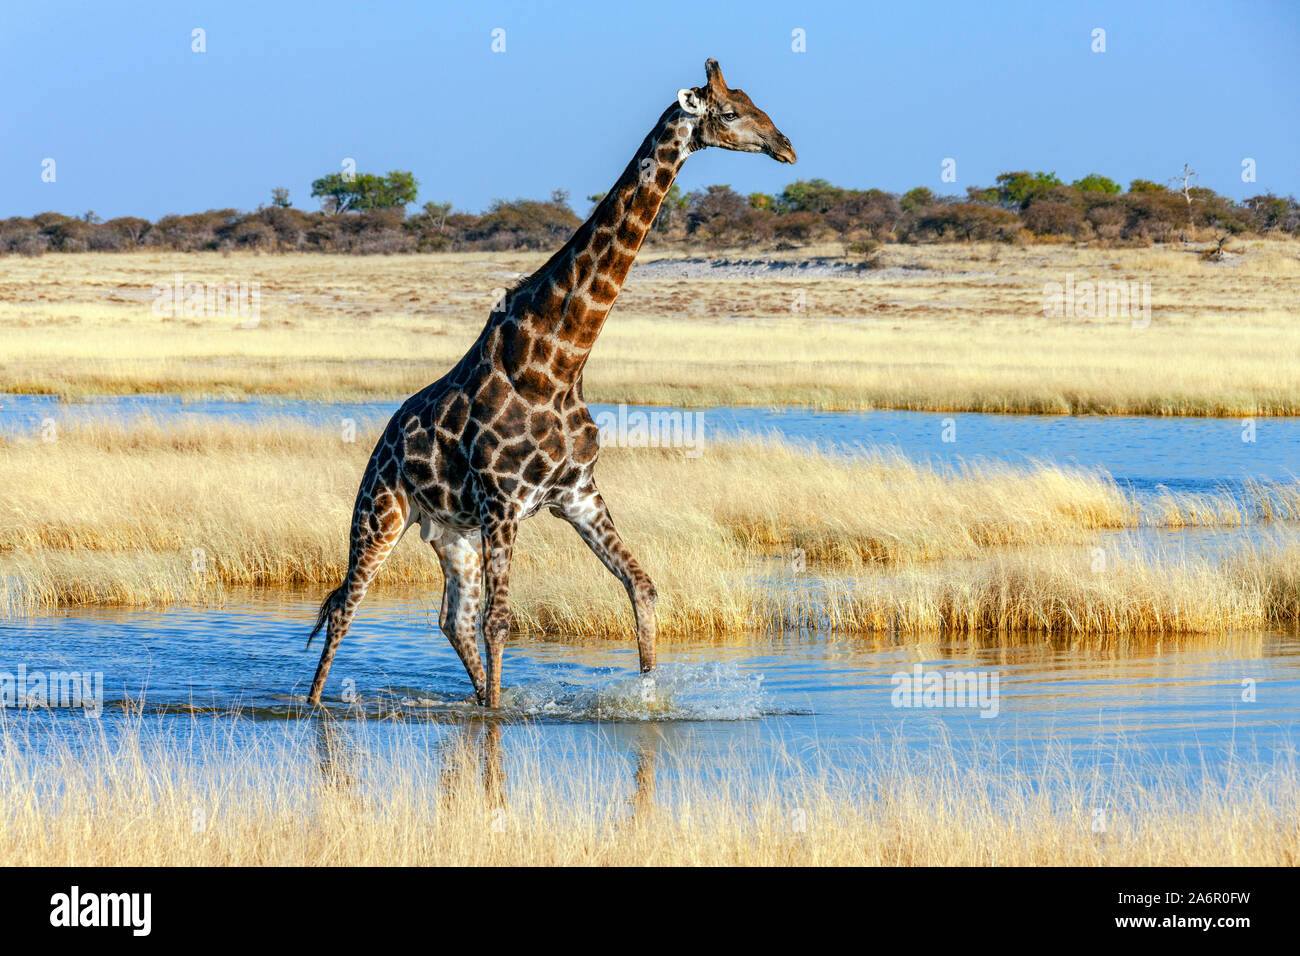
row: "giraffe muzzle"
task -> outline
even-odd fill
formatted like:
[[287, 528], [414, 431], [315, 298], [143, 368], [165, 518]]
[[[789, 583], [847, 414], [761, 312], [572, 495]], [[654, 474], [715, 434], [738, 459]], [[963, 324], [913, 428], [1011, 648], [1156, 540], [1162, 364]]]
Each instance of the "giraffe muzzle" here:
[[776, 137], [766, 144], [763, 151], [772, 158], [783, 163], [794, 164], [796, 160], [796, 153], [789, 139], [779, 132]]

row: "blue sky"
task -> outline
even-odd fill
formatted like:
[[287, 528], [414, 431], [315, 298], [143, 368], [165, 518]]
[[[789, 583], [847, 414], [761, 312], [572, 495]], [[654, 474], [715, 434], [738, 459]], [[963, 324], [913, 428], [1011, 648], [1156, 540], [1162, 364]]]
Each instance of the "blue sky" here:
[[[44, 211], [145, 216], [265, 203], [273, 186], [288, 186], [296, 206], [315, 210], [309, 183], [352, 157], [361, 172], [408, 168], [421, 180], [420, 200], [452, 200], [458, 209], [480, 210], [494, 198], [539, 197], [568, 188], [580, 213], [588, 194], [607, 189], [678, 87], [702, 84], [704, 59], [717, 56], [729, 85], [743, 88], [792, 140], [800, 157], [793, 169], [763, 157], [710, 150], [691, 159], [679, 180], [684, 189], [725, 182], [742, 191], [775, 191], [794, 178], [823, 177], [847, 186], [962, 192], [1009, 169], [1054, 169], [1066, 182], [1094, 170], [1126, 183], [1136, 177], [1164, 180], [1189, 161], [1205, 185], [1238, 199], [1264, 190], [1300, 194], [1300, 4], [1290, 2], [1077, 3], [773, 2], [716, 3], [654, 0], [559, 4], [335, 3], [328, 0], [95, 3], [5, 1], [0, 6], [0, 81], [7, 92], [0, 122], [0, 217]], [[191, 52], [191, 30], [206, 30], [206, 53]], [[956, 160], [956, 184], [940, 181], [943, 159]], [[1255, 159], [1257, 183], [1241, 181], [1244, 158]], [[505, 53], [491, 51], [493, 28], [505, 29]], [[1105, 53], [1091, 51], [1095, 28], [1105, 29]], [[791, 50], [794, 29], [805, 31], [806, 53]], [[55, 182], [42, 182], [44, 159], [55, 159]]]

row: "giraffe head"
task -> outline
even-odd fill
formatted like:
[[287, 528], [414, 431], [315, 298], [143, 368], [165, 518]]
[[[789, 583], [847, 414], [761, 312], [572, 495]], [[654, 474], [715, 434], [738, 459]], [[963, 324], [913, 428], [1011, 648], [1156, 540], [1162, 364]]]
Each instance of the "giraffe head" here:
[[742, 90], [727, 88], [716, 59], [707, 59], [705, 66], [707, 81], [706, 86], [679, 90], [678, 100], [682, 109], [696, 118], [697, 136], [701, 145], [748, 152], [762, 152], [781, 162], [793, 164], [797, 157], [788, 138], [778, 130], [764, 111], [758, 108]]

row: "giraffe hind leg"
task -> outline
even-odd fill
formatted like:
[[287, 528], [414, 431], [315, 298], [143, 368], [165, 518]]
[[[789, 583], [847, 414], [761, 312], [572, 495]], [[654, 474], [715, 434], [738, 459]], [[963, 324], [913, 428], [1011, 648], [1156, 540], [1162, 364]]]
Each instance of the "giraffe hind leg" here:
[[443, 599], [439, 621], [440, 627], [460, 658], [473, 685], [478, 703], [486, 702], [486, 676], [477, 645], [477, 627], [482, 601], [482, 566], [479, 542], [467, 534], [448, 530], [430, 541], [440, 561], [444, 577]]
[[318, 706], [333, 659], [370, 584], [406, 529], [407, 508], [401, 498], [388, 492], [374, 497], [372, 506], [366, 508], [360, 500], [354, 514], [349, 569], [343, 583], [328, 595], [322, 605], [314, 628], [308, 642], [324, 627], [326, 631], [325, 645], [308, 696], [310, 705]]

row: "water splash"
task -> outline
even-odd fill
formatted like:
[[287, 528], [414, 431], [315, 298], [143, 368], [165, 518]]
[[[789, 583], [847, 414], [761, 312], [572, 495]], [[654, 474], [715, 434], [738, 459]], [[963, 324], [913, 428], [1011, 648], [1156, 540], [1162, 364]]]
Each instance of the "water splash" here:
[[650, 675], [633, 675], [594, 685], [581, 685], [551, 680], [530, 682], [503, 691], [502, 707], [528, 716], [547, 717], [573, 721], [672, 721], [751, 720], [767, 715], [762, 706], [762, 674], [745, 674], [735, 663], [711, 662], [668, 662]]

